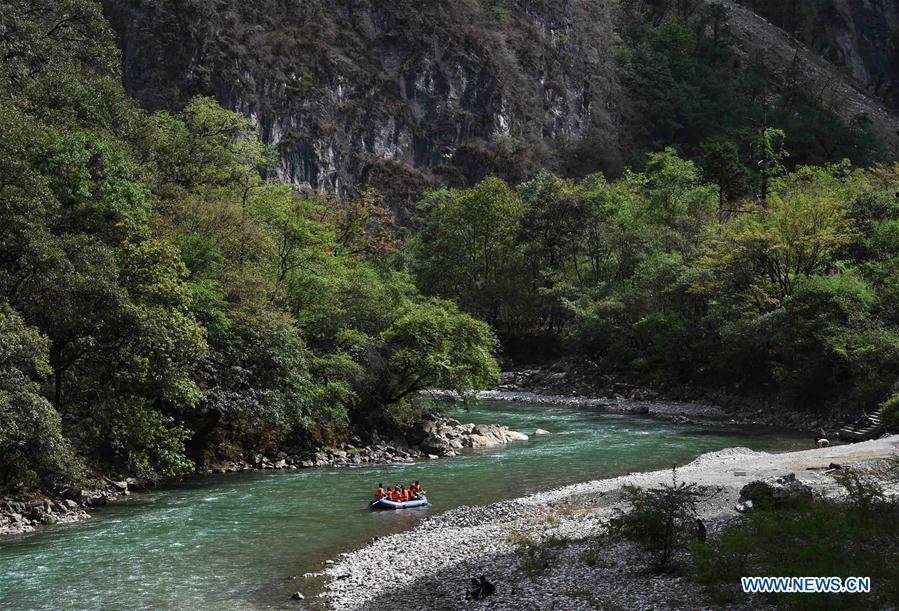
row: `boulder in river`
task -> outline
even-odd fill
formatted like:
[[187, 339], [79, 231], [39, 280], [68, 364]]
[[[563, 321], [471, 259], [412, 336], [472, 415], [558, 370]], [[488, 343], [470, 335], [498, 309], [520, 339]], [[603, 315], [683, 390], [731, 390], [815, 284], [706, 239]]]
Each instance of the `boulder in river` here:
[[120, 481], [115, 481], [107, 478], [107, 482], [112, 490], [115, 492], [123, 494], [128, 494], [129, 490], [127, 481], [124, 480]]
[[505, 437], [503, 436], [501, 427], [494, 425], [476, 425], [472, 431], [471, 438], [473, 443], [471, 447], [488, 447], [505, 443]]
[[525, 434], [515, 431], [511, 431], [506, 426], [490, 425], [478, 425], [473, 428], [469, 438], [471, 441], [471, 447], [490, 447], [504, 444], [510, 441], [526, 441], [530, 438]]
[[432, 434], [420, 443], [420, 450], [428, 454], [434, 454], [441, 456], [446, 454], [451, 451], [452, 448], [449, 441], [445, 438], [434, 434]]
[[405, 438], [412, 447], [410, 451], [414, 454], [416, 448], [426, 455], [450, 456], [463, 447], [477, 448], [498, 446], [513, 441], [525, 441], [529, 438], [526, 434], [511, 430], [504, 426], [483, 424], [477, 425], [470, 423], [464, 424], [452, 418], [441, 418], [430, 415], [415, 423], [409, 430]]
[[509, 430], [504, 428], [502, 432], [503, 432], [506, 441], [529, 441], [529, 436], [523, 433], [518, 432]]
[[406, 439], [410, 445], [417, 445], [422, 443], [435, 433], [437, 429], [437, 422], [430, 419], [422, 419], [414, 424], [409, 430], [406, 435]]
[[534, 435], [537, 436], [541, 436], [550, 435], [551, 433], [545, 429], [539, 428], [535, 430]]

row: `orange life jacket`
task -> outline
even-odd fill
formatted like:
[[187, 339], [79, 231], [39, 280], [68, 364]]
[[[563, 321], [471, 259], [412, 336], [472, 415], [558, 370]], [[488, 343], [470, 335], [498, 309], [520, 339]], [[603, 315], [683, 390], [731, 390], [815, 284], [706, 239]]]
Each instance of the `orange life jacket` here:
[[411, 500], [411, 495], [409, 490], [405, 489], [402, 494], [403, 500], [405, 502]]
[[417, 495], [421, 493], [421, 485], [419, 484], [413, 484], [412, 488], [412, 492]]
[[386, 492], [383, 487], [378, 487], [376, 490], [375, 497], [376, 499], [380, 499], [386, 496]]
[[390, 500], [395, 502], [399, 502], [400, 501], [400, 497], [399, 493], [395, 490], [390, 491]]

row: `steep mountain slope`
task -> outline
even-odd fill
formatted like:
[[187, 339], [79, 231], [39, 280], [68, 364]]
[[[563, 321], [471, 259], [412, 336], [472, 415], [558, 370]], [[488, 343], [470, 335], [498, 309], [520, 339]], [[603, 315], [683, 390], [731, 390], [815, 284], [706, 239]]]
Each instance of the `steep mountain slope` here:
[[[633, 112], [633, 91], [622, 85], [619, 57], [628, 51], [620, 33], [652, 14], [690, 18], [716, 4], [726, 6], [737, 53], [763, 63], [780, 94], [791, 89], [814, 93], [816, 103], [849, 125], [866, 126], [883, 141], [882, 151], [893, 156], [899, 148], [899, 121], [872, 93], [864, 79], [876, 68], [837, 68], [771, 22], [736, 2], [691, 0], [469, 0], [421, 4], [407, 0], [385, 3], [368, 0], [305, 1], [265, 0], [250, 3], [233, 0], [104, 0], [105, 11], [119, 35], [127, 91], [149, 108], [178, 108], [196, 93], [212, 95], [224, 105], [256, 119], [261, 138], [277, 146], [281, 159], [281, 175], [300, 186], [343, 193], [370, 185], [385, 193], [393, 208], [401, 211], [429, 185], [468, 185], [492, 173], [517, 183], [543, 166], [567, 175], [581, 175], [599, 170], [615, 174], [644, 152], [638, 136], [640, 117]], [[859, 49], [895, 26], [895, 11], [879, 1], [841, 37]]]
[[815, 52], [850, 75], [871, 94], [881, 98], [892, 111], [899, 110], [899, 4], [892, 0], [820, 0], [813, 2], [797, 0], [739, 0], [745, 5], [778, 27], [794, 36]]
[[615, 48], [613, 4], [599, 0], [518, 0], [513, 3], [468, 1], [423, 6], [410, 0], [386, 3], [364, 0], [294, 3], [276, 0], [247, 3], [230, 0], [129, 0], [106, 3], [106, 12], [121, 37], [126, 88], [149, 108], [176, 107], [198, 91], [213, 95], [226, 105], [257, 119], [262, 137], [278, 145], [285, 175], [296, 183], [337, 192], [360, 180], [391, 191], [434, 183], [462, 184], [494, 171], [515, 178], [548, 161], [553, 147], [579, 139], [590, 131], [602, 133], [606, 144], [591, 169], [620, 170], [622, 154], [617, 109], [623, 101], [614, 74]]
[[[848, 124], [867, 122], [873, 132], [880, 137], [887, 152], [894, 157], [899, 155], [899, 117], [888, 110], [864, 85], [871, 83], [871, 70], [864, 61], [847, 61], [850, 76], [844, 68], [828, 62], [805, 45], [762, 17], [735, 2], [720, 0], [720, 4], [728, 8], [730, 12], [729, 26], [745, 55], [761, 53], [765, 62], [778, 76], [783, 86], [812, 91], [824, 108], [830, 110]], [[866, 40], [855, 28], [842, 30], [836, 37], [852, 48], [863, 45]], [[876, 29], [886, 28], [891, 21], [894, 28], [899, 22], [895, 7], [889, 8], [883, 3], [882, 21]], [[845, 58], [860, 57], [847, 51]], [[877, 62], [888, 59], [874, 55]]]

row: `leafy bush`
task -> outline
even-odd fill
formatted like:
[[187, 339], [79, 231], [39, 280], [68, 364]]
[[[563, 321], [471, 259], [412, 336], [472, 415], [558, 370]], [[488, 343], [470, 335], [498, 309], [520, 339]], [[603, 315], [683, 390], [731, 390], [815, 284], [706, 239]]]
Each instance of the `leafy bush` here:
[[892, 396], [882, 404], [881, 410], [882, 420], [885, 427], [890, 431], [894, 433], [899, 432], [899, 393]]
[[39, 384], [50, 372], [48, 357], [49, 342], [35, 329], [27, 325], [20, 316], [7, 305], [0, 303], [0, 488], [22, 486], [29, 488], [40, 486], [46, 488], [59, 483], [71, 483], [83, 475], [67, 440], [62, 435], [61, 419], [50, 403], [39, 394]]
[[685, 549], [692, 538], [694, 523], [697, 517], [696, 506], [701, 496], [695, 484], [678, 483], [676, 470], [672, 469], [672, 484], [661, 484], [659, 488], [645, 490], [634, 486], [625, 487], [626, 501], [630, 507], [626, 509], [618, 509], [609, 524], [611, 533], [636, 543], [655, 555], [654, 560], [655, 567], [661, 571], [665, 571], [673, 557], [680, 551]]
[[846, 490], [849, 506], [856, 510], [861, 514], [875, 514], [887, 507], [887, 498], [882, 485], [876, 477], [853, 468], [845, 468], [834, 474], [835, 480]]
[[[744, 520], [727, 528], [717, 537], [704, 545], [694, 545], [691, 550], [697, 579], [707, 586], [717, 602], [740, 602], [739, 577], [749, 575], [796, 576], [871, 576], [872, 594], [854, 595], [851, 599], [832, 594], [817, 594], [814, 600], [814, 608], [873, 608], [894, 601], [899, 594], [899, 574], [895, 570], [899, 557], [899, 549], [895, 545], [895, 533], [899, 525], [899, 506], [885, 501], [882, 488], [876, 481], [852, 470], [843, 470], [837, 481], [847, 489], [848, 497], [846, 503], [818, 500], [775, 511], [758, 508], [747, 515]], [[810, 602], [806, 595], [770, 595], [771, 601], [781, 607], [807, 609]]]

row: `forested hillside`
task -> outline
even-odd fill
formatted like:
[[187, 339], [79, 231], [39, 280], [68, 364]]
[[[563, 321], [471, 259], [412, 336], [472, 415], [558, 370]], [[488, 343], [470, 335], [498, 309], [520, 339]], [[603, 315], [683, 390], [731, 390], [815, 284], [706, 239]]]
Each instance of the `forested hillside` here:
[[181, 475], [209, 452], [240, 454], [282, 444], [307, 447], [347, 437], [351, 428], [390, 430], [403, 420], [403, 410], [418, 390], [430, 386], [470, 389], [495, 381], [494, 339], [487, 325], [459, 312], [451, 302], [420, 296], [409, 278], [393, 265], [399, 244], [391, 218], [374, 192], [346, 201], [325, 197], [305, 198], [272, 176], [273, 152], [257, 140], [251, 122], [199, 96], [177, 112], [146, 113], [123, 94], [113, 37], [96, 1], [12, 0], [1, 2], [0, 145], [0, 485], [45, 486], [111, 469], [149, 479]]
[[899, 369], [899, 178], [888, 112], [871, 96], [853, 88], [854, 109], [877, 111], [877, 120], [851, 115], [751, 51], [728, 24], [727, 6], [685, 2], [461, 2], [418, 10], [405, 3], [309, 4], [136, 0], [102, 5], [98, 0], [0, 0], [0, 487], [45, 487], [113, 471], [150, 480], [187, 474], [198, 462], [284, 447], [309, 449], [358, 435], [398, 432], [415, 413], [417, 392], [431, 386], [467, 392], [498, 380], [497, 356], [518, 361], [575, 356], [601, 371], [659, 385], [699, 384], [815, 410], [876, 406], [894, 391]]
[[728, 200], [724, 186], [669, 148], [649, 156], [645, 170], [611, 182], [599, 175], [581, 181], [565, 180], [544, 172], [514, 188], [492, 177], [465, 191], [434, 191], [423, 202], [429, 220], [412, 245], [411, 265], [424, 292], [450, 298], [497, 329], [507, 349], [523, 360], [576, 354], [592, 362], [596, 375], [613, 372], [666, 385], [687, 383], [780, 400], [785, 405], [821, 411], [829, 407], [872, 408], [886, 397], [899, 378], [899, 258], [899, 165], [855, 169], [847, 162], [783, 170], [783, 134], [768, 129], [758, 134], [759, 172], [746, 174], [736, 165], [718, 177], [739, 178], [748, 195]]

